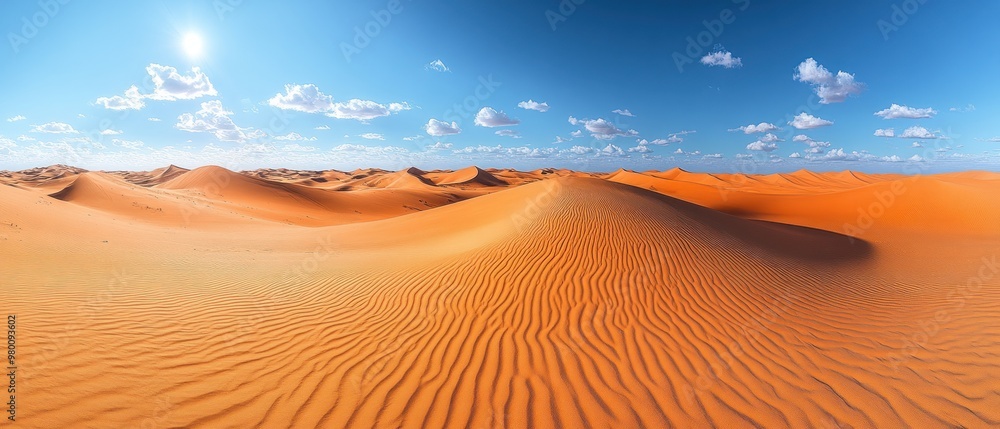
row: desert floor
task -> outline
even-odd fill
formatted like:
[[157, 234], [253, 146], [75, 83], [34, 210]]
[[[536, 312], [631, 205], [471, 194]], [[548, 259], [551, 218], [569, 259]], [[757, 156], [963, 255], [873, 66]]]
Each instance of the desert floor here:
[[234, 172], [216, 166], [187, 170], [173, 166], [148, 172], [88, 172], [63, 165], [0, 174], [0, 273], [4, 310], [17, 316], [17, 428], [488, 427], [524, 428], [799, 427], [998, 427], [1000, 417], [1000, 174], [973, 172], [912, 176], [799, 172], [770, 175], [708, 174], [680, 170], [594, 174], [552, 169], [525, 172], [468, 168], [456, 171], [300, 171], [280, 169]]

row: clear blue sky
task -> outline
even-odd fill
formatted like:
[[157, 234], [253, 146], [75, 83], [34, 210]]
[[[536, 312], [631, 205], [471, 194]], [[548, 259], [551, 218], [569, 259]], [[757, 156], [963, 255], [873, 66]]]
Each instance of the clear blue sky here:
[[947, 2], [938, 0], [773, 2], [752, 0], [615, 2], [594, 0], [477, 2], [417, 0], [328, 2], [240, 0], [158, 1], [133, 2], [46, 0], [0, 3], [0, 25], [6, 43], [0, 49], [0, 170], [64, 163], [94, 169], [147, 169], [174, 163], [188, 168], [213, 163], [237, 169], [265, 167], [321, 168], [452, 168], [470, 165], [527, 169], [548, 166], [590, 170], [683, 168], [721, 172], [766, 172], [802, 169], [924, 172], [1000, 168], [1000, 55], [1000, 3], [993, 1]]

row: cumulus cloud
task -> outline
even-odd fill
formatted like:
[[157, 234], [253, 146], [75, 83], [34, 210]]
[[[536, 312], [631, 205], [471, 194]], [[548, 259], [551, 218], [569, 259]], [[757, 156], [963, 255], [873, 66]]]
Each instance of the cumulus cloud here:
[[627, 109], [616, 109], [611, 112], [613, 113], [624, 116], [630, 117], [634, 117], [635, 115]]
[[494, 127], [511, 126], [519, 124], [520, 120], [509, 118], [505, 113], [496, 111], [496, 110], [490, 107], [483, 107], [477, 114], [474, 121], [475, 125], [485, 127]]
[[110, 129], [105, 129], [100, 131], [101, 136], [102, 135], [119, 135], [124, 133], [122, 132], [124, 131], [111, 129], [109, 128]]
[[16, 115], [16, 116], [5, 119], [8, 121], [6, 122], [12, 122], [21, 121], [26, 119], [27, 118], [21, 115]]
[[462, 131], [457, 122], [452, 122], [451, 124], [431, 118], [425, 126], [426, 133], [432, 136], [440, 136], [458, 134]]
[[425, 69], [430, 70], [441, 72], [447, 72], [451, 70], [444, 64], [442, 60], [437, 59], [425, 65]]
[[391, 103], [392, 108], [373, 101], [356, 99], [352, 99], [346, 102], [342, 102], [334, 103], [331, 111], [325, 114], [328, 116], [340, 119], [354, 119], [364, 122], [374, 118], [388, 116], [393, 113], [403, 110], [409, 110], [410, 106], [399, 103]]
[[515, 138], [517, 139], [521, 138], [520, 133], [515, 130], [505, 129], [503, 130], [499, 130], [495, 132], [496, 135]]
[[926, 160], [918, 155], [913, 155], [912, 157], [908, 158], [908, 161], [913, 162], [923, 162]]
[[911, 144], [911, 148], [923, 148], [924, 146], [919, 142], [914, 142]]
[[805, 135], [797, 135], [793, 137], [793, 141], [807, 144], [809, 148], [805, 150], [805, 153], [810, 154], [819, 154], [825, 152], [826, 148], [830, 147], [831, 145], [829, 142], [817, 141]]
[[890, 128], [886, 129], [876, 129], [874, 132], [874, 136], [883, 137], [895, 137], [895, 132], [893, 128]]
[[703, 158], [708, 159], [719, 159], [723, 157], [721, 153], [714, 153], [710, 154], [707, 154], [703, 156]]
[[105, 109], [114, 110], [140, 110], [145, 106], [144, 97], [139, 91], [137, 87], [134, 85], [125, 91], [124, 96], [117, 95], [110, 97], [100, 97], [96, 100], [96, 104], [103, 106]]
[[453, 145], [451, 143], [441, 142], [437, 142], [435, 143], [427, 146], [426, 149], [429, 150], [435, 151], [440, 150], [447, 150], [451, 149]]
[[938, 139], [942, 137], [930, 131], [923, 127], [919, 126], [914, 126], [906, 129], [903, 133], [898, 136], [901, 138], [906, 138], [929, 139]]
[[596, 152], [599, 156], [626, 156], [626, 154], [621, 147], [614, 145], [609, 143], [606, 147]]
[[274, 139], [281, 141], [314, 141], [318, 139], [316, 137], [306, 138], [299, 134], [294, 132], [291, 132], [287, 134], [282, 136], [275, 136]]
[[793, 75], [793, 79], [812, 85], [815, 92], [820, 98], [820, 103], [825, 104], [841, 102], [845, 101], [848, 96], [859, 94], [864, 88], [863, 84], [855, 81], [854, 75], [840, 70], [835, 75], [819, 64], [813, 58], [809, 58], [798, 65], [796, 73]]
[[771, 143], [758, 140], [747, 145], [746, 148], [747, 150], [758, 151], [770, 152], [778, 149], [777, 143]]
[[769, 132], [780, 129], [775, 125], [770, 123], [762, 122], [756, 125], [752, 124], [746, 126], [742, 126], [734, 129], [727, 130], [733, 132], [736, 131], [741, 131], [746, 134], [761, 133]]
[[150, 75], [155, 86], [153, 93], [146, 96], [148, 99], [167, 101], [196, 99], [205, 96], [216, 96], [217, 92], [205, 74], [197, 67], [192, 67], [190, 74], [182, 75], [173, 67], [154, 64], [149, 65], [146, 69]]
[[569, 122], [574, 125], [583, 125], [586, 130], [591, 133], [592, 137], [603, 140], [610, 140], [620, 136], [637, 136], [638, 132], [634, 130], [623, 130], [618, 128], [610, 122], [602, 118], [591, 120], [580, 120], [570, 115]]
[[825, 126], [829, 126], [833, 124], [833, 122], [816, 117], [804, 112], [794, 117], [792, 121], [788, 122], [788, 124], [798, 129], [811, 129]]
[[137, 140], [132, 141], [119, 139], [112, 139], [112, 143], [113, 145], [127, 149], [138, 149], [144, 146], [144, 142]]
[[370, 140], [385, 140], [384, 136], [382, 134], [369, 132], [370, 133], [364, 133], [359, 135], [359, 137]]
[[802, 158], [802, 155], [797, 152], [796, 152], [789, 155], [789, 158]]
[[47, 133], [56, 134], [76, 134], [79, 132], [70, 125], [65, 123], [55, 122], [50, 122], [45, 124], [39, 125], [34, 125], [32, 129], [33, 132]]
[[327, 125], [322, 125], [314, 128], [316, 130], [330, 130], [331, 128]]
[[267, 101], [269, 105], [284, 110], [290, 110], [308, 113], [319, 113], [331, 111], [333, 108], [333, 97], [322, 93], [316, 85], [310, 84], [298, 85], [300, 84], [285, 84], [285, 94], [278, 93]]
[[310, 84], [287, 84], [284, 94], [279, 93], [268, 100], [268, 104], [277, 108], [308, 113], [323, 113], [330, 117], [341, 119], [352, 119], [364, 122], [376, 118], [386, 116], [413, 108], [407, 103], [391, 103], [387, 105], [368, 100], [352, 99], [345, 102], [335, 102], [332, 96], [322, 93], [316, 85]]
[[518, 107], [529, 110], [535, 110], [541, 112], [545, 112], [549, 110], [550, 106], [545, 102], [538, 103], [530, 99], [527, 101], [522, 101], [518, 103]]
[[732, 53], [727, 51], [718, 51], [707, 54], [700, 59], [700, 63], [710, 66], [720, 66], [726, 68], [738, 68], [742, 66], [741, 58], [737, 57], [733, 57]]
[[890, 107], [874, 113], [875, 116], [879, 116], [885, 119], [909, 118], [910, 119], [929, 118], [933, 117], [938, 112], [931, 108], [913, 108], [906, 106], [893, 103]]
[[194, 114], [186, 113], [180, 115], [174, 127], [180, 130], [190, 132], [202, 132], [214, 134], [221, 141], [242, 142], [246, 141], [248, 137], [244, 130], [236, 125], [230, 117], [234, 112], [225, 110], [218, 99], [201, 103], [201, 109]]
[[638, 145], [634, 147], [628, 149], [628, 152], [643, 153], [649, 153], [653, 152], [648, 146], [640, 141]]

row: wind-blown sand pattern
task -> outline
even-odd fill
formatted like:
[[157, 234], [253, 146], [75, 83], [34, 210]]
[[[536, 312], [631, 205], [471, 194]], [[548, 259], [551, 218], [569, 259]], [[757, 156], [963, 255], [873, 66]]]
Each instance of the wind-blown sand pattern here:
[[57, 166], [0, 175], [0, 240], [4, 293], [19, 322], [19, 427], [475, 427], [726, 427], [997, 427], [1000, 423], [1000, 222], [1000, 174], [973, 172], [915, 177], [803, 171], [763, 176], [701, 174], [678, 170], [598, 175], [551, 169], [523, 172], [469, 168], [457, 171], [329, 171], [259, 170], [242, 174], [215, 167], [103, 173]]

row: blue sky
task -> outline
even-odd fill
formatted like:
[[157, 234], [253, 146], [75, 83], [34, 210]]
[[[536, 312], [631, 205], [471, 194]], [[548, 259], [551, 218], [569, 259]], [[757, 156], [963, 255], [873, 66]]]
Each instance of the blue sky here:
[[224, 0], [137, 2], [44, 0], [1, 3], [0, 26], [7, 42], [0, 50], [3, 104], [0, 108], [0, 169], [18, 169], [60, 163], [95, 169], [148, 169], [172, 163], [187, 167], [216, 164], [236, 169], [267, 167], [314, 168], [455, 168], [470, 165], [527, 169], [552, 166], [589, 170], [685, 168], [719, 172], [768, 172], [800, 169], [924, 172], [1000, 167], [999, 75], [1000, 3], [989, 1], [954, 3], [935, 0], [772, 2], [753, 0], [616, 2], [592, 0], [480, 2], [436, 1], [267, 2], [259, 0]]

